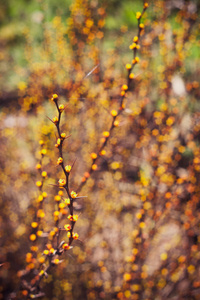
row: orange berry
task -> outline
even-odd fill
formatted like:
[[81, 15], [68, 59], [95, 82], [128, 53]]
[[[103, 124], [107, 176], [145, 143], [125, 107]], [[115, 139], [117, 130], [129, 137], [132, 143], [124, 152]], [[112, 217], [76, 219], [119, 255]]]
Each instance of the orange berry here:
[[23, 296], [27, 296], [28, 295], [28, 291], [27, 290], [23, 290], [22, 293]]
[[65, 208], [65, 202], [64, 204], [63, 202], [59, 204], [59, 209], [61, 209], [61, 210]]
[[122, 90], [124, 91], [128, 90], [128, 86], [125, 84], [123, 85], [122, 86]]
[[85, 172], [84, 174], [85, 178], [89, 178], [90, 177], [90, 173], [89, 172]]
[[42, 236], [43, 232], [42, 230], [38, 230], [37, 232], [37, 236]]
[[125, 273], [124, 276], [124, 280], [126, 281], [130, 281], [131, 279], [131, 274], [129, 273]]
[[73, 233], [73, 239], [78, 239], [79, 236], [78, 233]]
[[29, 237], [31, 241], [35, 241], [36, 239], [36, 235], [35, 234], [31, 234]]
[[51, 247], [49, 251], [50, 254], [54, 254], [55, 249], [52, 247]]
[[106, 153], [105, 149], [104, 151], [103, 149], [99, 154], [102, 156], [104, 156]]
[[36, 228], [38, 225], [38, 223], [36, 222], [32, 222], [31, 224], [32, 228]]
[[64, 250], [69, 250], [70, 248], [69, 244], [65, 243], [64, 243], [62, 247], [63, 247]]
[[57, 265], [58, 264], [60, 263], [60, 260], [57, 258], [52, 261], [52, 262]]
[[37, 212], [37, 217], [40, 218], [44, 218], [45, 216], [45, 214], [43, 210], [41, 209], [40, 208]]
[[59, 215], [59, 211], [55, 211], [54, 214], [55, 217], [58, 217]]
[[103, 133], [104, 137], [108, 138], [110, 135], [109, 131], [104, 131]]
[[57, 202], [59, 202], [61, 199], [60, 195], [55, 195], [54, 200]]
[[36, 169], [39, 169], [37, 170], [41, 169], [41, 164], [38, 163], [36, 166]]
[[114, 125], [115, 127], [119, 126], [119, 121], [117, 120], [114, 121]]
[[97, 154], [95, 153], [91, 153], [90, 155], [92, 159], [96, 159], [97, 158]]
[[97, 169], [97, 165], [95, 164], [92, 165], [92, 170], [96, 170]]

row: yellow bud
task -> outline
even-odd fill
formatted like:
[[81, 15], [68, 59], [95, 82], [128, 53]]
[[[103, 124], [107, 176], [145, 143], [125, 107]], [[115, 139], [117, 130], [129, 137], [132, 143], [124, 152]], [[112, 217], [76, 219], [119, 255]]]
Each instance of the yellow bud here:
[[116, 117], [118, 113], [117, 112], [116, 110], [112, 110], [111, 113], [112, 116], [115, 117]]
[[65, 169], [67, 173], [70, 173], [71, 169], [71, 166], [70, 165], [66, 165], [65, 168]]
[[58, 97], [58, 95], [57, 94], [53, 94], [51, 99], [52, 101], [56, 101]]
[[132, 64], [126, 64], [126, 69], [129, 70], [130, 70], [132, 66], [130, 65]]

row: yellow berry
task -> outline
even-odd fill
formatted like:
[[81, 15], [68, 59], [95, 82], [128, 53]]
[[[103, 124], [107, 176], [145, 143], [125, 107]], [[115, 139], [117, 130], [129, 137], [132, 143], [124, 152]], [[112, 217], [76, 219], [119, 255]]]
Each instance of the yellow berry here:
[[136, 64], [137, 63], [139, 62], [139, 57], [135, 57]]
[[42, 155], [46, 155], [47, 151], [46, 149], [42, 149], [41, 152]]
[[47, 172], [45, 171], [42, 172], [42, 177], [45, 177], [43, 178], [47, 177]]
[[141, 12], [137, 12], [136, 14], [136, 18], [139, 19], [140, 19], [141, 15]]
[[37, 181], [36, 184], [37, 187], [41, 187], [42, 186], [42, 182], [41, 181]]

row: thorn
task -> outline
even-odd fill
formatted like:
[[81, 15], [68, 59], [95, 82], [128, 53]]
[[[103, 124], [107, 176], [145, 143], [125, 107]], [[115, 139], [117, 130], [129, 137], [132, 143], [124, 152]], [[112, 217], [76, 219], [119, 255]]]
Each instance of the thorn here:
[[55, 187], [61, 187], [59, 185], [53, 184], [47, 184]]
[[[60, 243], [59, 248], [61, 248], [65, 242], [64, 240]], [[63, 230], [62, 228], [61, 230]], [[65, 229], [64, 228], [64, 230], [65, 230]]]
[[72, 170], [77, 159], [78, 158], [76, 158], [73, 163], [71, 169]]
[[54, 123], [47, 115], [46, 117], [54, 124]]
[[64, 107], [63, 111], [67, 108], [68, 104], [67, 103]]
[[68, 135], [67, 137], [64, 138], [66, 139], [72, 136], [70, 135], [72, 134]]
[[86, 75], [83, 79], [87, 78], [88, 77], [98, 68], [100, 64], [98, 64], [87, 74]]

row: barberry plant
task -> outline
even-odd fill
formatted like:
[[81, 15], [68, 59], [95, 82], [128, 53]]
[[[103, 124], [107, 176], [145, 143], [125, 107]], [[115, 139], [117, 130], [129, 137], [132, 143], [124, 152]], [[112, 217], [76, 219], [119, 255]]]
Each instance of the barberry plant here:
[[[35, 182], [39, 192], [36, 218], [31, 224], [32, 230], [29, 238], [32, 243], [30, 250], [26, 255], [26, 260], [28, 264], [26, 270], [18, 273], [21, 278], [21, 285], [20, 297], [25, 297], [26, 299], [44, 296], [43, 292], [41, 291], [40, 284], [43, 278], [48, 276], [51, 269], [62, 262], [60, 258], [64, 252], [70, 250], [73, 241], [79, 238], [78, 233], [74, 232], [75, 225], [78, 219], [78, 215], [74, 213], [74, 202], [81, 197], [74, 191], [70, 189], [69, 182], [70, 176], [73, 166], [69, 165], [65, 165], [65, 161], [63, 155], [63, 145], [68, 137], [66, 133], [61, 131], [61, 117], [66, 108], [65, 104], [59, 104], [58, 95], [53, 93], [51, 100], [55, 105], [57, 110], [57, 115], [50, 120], [55, 126], [57, 130], [56, 141], [55, 146], [58, 150], [57, 165], [62, 168], [64, 176], [58, 180], [57, 187], [59, 190], [57, 194], [54, 198], [56, 203], [53, 215], [55, 224], [53, 229], [47, 234], [43, 229], [42, 222], [46, 216], [43, 207], [43, 203], [47, 197], [47, 193], [43, 191], [44, 180], [47, 176], [47, 172], [42, 169], [42, 160], [48, 151], [43, 147], [44, 141], [40, 140], [41, 150], [40, 152], [41, 158], [36, 167], [42, 179]], [[92, 173], [98, 169], [97, 161], [106, 154], [105, 148], [112, 134], [113, 129], [119, 125], [118, 117], [123, 111], [125, 107], [124, 101], [134, 79], [134, 75], [133, 70], [135, 66], [139, 61], [137, 53], [140, 48], [139, 42], [141, 34], [144, 29], [144, 24], [140, 22], [142, 17], [149, 5], [145, 2], [142, 13], [137, 12], [136, 17], [138, 21], [138, 32], [129, 48], [133, 51], [133, 58], [131, 63], [126, 64], [126, 69], [128, 73], [127, 82], [121, 86], [120, 98], [118, 110], [113, 109], [110, 113], [112, 119], [111, 124], [108, 130], [103, 131], [102, 135], [100, 148], [97, 153], [92, 152], [90, 156], [92, 160], [92, 164], [88, 172], [85, 172], [78, 190], [79, 193]], [[48, 241], [44, 250], [39, 252], [39, 237], [47, 238], [48, 235]], [[25, 277], [32, 275], [33, 278], [26, 280]], [[67, 222], [61, 225], [62, 218]], [[67, 232], [64, 237], [62, 241], [63, 232]], [[67, 206], [68, 212], [66, 210]]]

